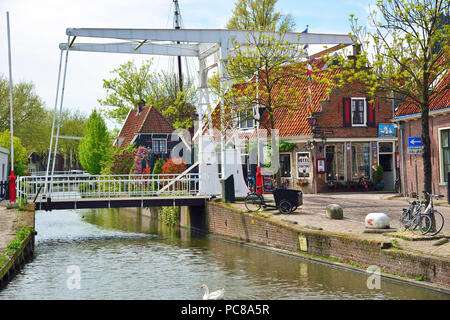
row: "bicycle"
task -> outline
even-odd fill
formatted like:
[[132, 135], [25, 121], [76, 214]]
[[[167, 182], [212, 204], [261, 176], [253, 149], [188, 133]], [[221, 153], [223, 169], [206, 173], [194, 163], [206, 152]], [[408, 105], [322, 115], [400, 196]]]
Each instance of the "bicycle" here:
[[420, 211], [424, 201], [418, 200], [408, 200], [410, 207], [407, 209], [404, 208], [401, 216], [400, 217], [400, 230], [402, 231], [409, 230], [415, 234], [419, 231], [424, 235], [429, 232], [432, 226], [432, 222], [429, 216], [421, 214]]
[[442, 214], [438, 211], [434, 209], [433, 201], [433, 197], [434, 198], [438, 199], [444, 196], [442, 195], [437, 195], [431, 194], [425, 191], [423, 191], [423, 192], [428, 199], [428, 205], [423, 214], [424, 215], [428, 216], [431, 220], [431, 227], [429, 231], [428, 232], [430, 236], [433, 236], [439, 233], [442, 229], [444, 225], [444, 218]]
[[[301, 191], [292, 190], [276, 189], [273, 193], [276, 204], [274, 205], [270, 205], [265, 202], [262, 192], [260, 193], [253, 191], [253, 186], [249, 184], [250, 191], [247, 195], [244, 202], [247, 210], [253, 212], [258, 211], [262, 208], [270, 207], [279, 209], [281, 214], [287, 214], [291, 213], [296, 210], [299, 204], [298, 197], [298, 193]], [[262, 186], [255, 187], [258, 191], [262, 190]]]
[[407, 200], [410, 204], [410, 208], [406, 209], [403, 209], [403, 212], [400, 218], [400, 229], [403, 230], [409, 229], [415, 234], [419, 229], [422, 234], [426, 234], [432, 236], [436, 235], [442, 230], [444, 223], [444, 218], [441, 213], [434, 209], [433, 198], [440, 198], [444, 196], [440, 195], [434, 195], [424, 191], [425, 197], [429, 199], [428, 204], [424, 212], [425, 213], [421, 213], [422, 208], [425, 202], [424, 200]]

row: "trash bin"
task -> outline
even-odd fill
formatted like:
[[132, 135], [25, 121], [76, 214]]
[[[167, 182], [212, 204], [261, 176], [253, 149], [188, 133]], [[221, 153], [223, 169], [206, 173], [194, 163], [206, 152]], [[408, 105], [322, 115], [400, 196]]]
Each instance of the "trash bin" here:
[[222, 201], [227, 202], [234, 202], [235, 200], [235, 196], [234, 179], [233, 175], [231, 175], [226, 178], [221, 180], [222, 190]]

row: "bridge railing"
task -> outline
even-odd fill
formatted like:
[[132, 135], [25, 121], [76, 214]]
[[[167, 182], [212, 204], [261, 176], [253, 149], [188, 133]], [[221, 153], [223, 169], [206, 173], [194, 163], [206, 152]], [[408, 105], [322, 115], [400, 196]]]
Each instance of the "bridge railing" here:
[[47, 189], [46, 187], [46, 176], [28, 176], [18, 177], [17, 182], [17, 197], [20, 201], [24, 199], [28, 200], [43, 199], [50, 196], [52, 200], [62, 199], [71, 200], [86, 198], [103, 198], [133, 197], [166, 196], [197, 195], [199, 191], [198, 180], [198, 173], [188, 173], [170, 185], [170, 183], [180, 175], [178, 174], [147, 174], [125, 175], [71, 175], [67, 174], [63, 175], [56, 175], [47, 178]]

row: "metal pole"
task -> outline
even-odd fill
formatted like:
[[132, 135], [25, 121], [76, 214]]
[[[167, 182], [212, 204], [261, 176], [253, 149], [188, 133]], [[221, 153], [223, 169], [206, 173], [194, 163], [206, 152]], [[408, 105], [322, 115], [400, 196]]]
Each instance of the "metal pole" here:
[[401, 188], [403, 197], [406, 197], [406, 193], [405, 176], [405, 170], [404, 155], [403, 136], [403, 132], [404, 126], [403, 122], [400, 121], [398, 125], [398, 126], [400, 133], [400, 147], [401, 167]]
[[[61, 121], [62, 112], [64, 95], [67, 68], [68, 56], [69, 50], [67, 49], [66, 53], [64, 71], [62, 87], [61, 92], [60, 106], [58, 122], [56, 137], [55, 144], [52, 167], [51, 180], [53, 183], [53, 178], [55, 166], [57, 149], [58, 145], [59, 136]], [[68, 45], [70, 42], [70, 35], [68, 38]]]
[[52, 152], [53, 142], [53, 136], [55, 123], [56, 115], [58, 100], [60, 81], [61, 70], [62, 64], [63, 50], [61, 50], [60, 55], [59, 67], [57, 85], [56, 97], [55, 101], [53, 118], [52, 125], [50, 144], [49, 150], [48, 153], [47, 165], [45, 182], [45, 186], [44, 193], [47, 197], [48, 187], [47, 185], [48, 181], [48, 175], [50, 167], [50, 161]]
[[417, 164], [417, 156], [415, 153], [414, 157], [415, 159], [415, 172], [416, 188], [416, 196], [420, 195], [419, 194], [418, 191], [418, 179]]
[[16, 178], [14, 172], [14, 154], [13, 131], [13, 95], [12, 72], [11, 54], [10, 33], [9, 12], [6, 13], [7, 19], [7, 27], [8, 49], [9, 71], [10, 100], [10, 123], [11, 145], [11, 170], [10, 179], [9, 202], [16, 202], [16, 187], [15, 182]]

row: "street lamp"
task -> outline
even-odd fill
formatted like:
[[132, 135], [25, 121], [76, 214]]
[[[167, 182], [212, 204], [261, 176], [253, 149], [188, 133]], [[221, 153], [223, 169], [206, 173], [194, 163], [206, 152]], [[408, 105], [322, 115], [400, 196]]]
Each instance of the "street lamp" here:
[[308, 123], [313, 129], [317, 124], [317, 120], [318, 120], [316, 116], [312, 115], [311, 116], [307, 118]]

